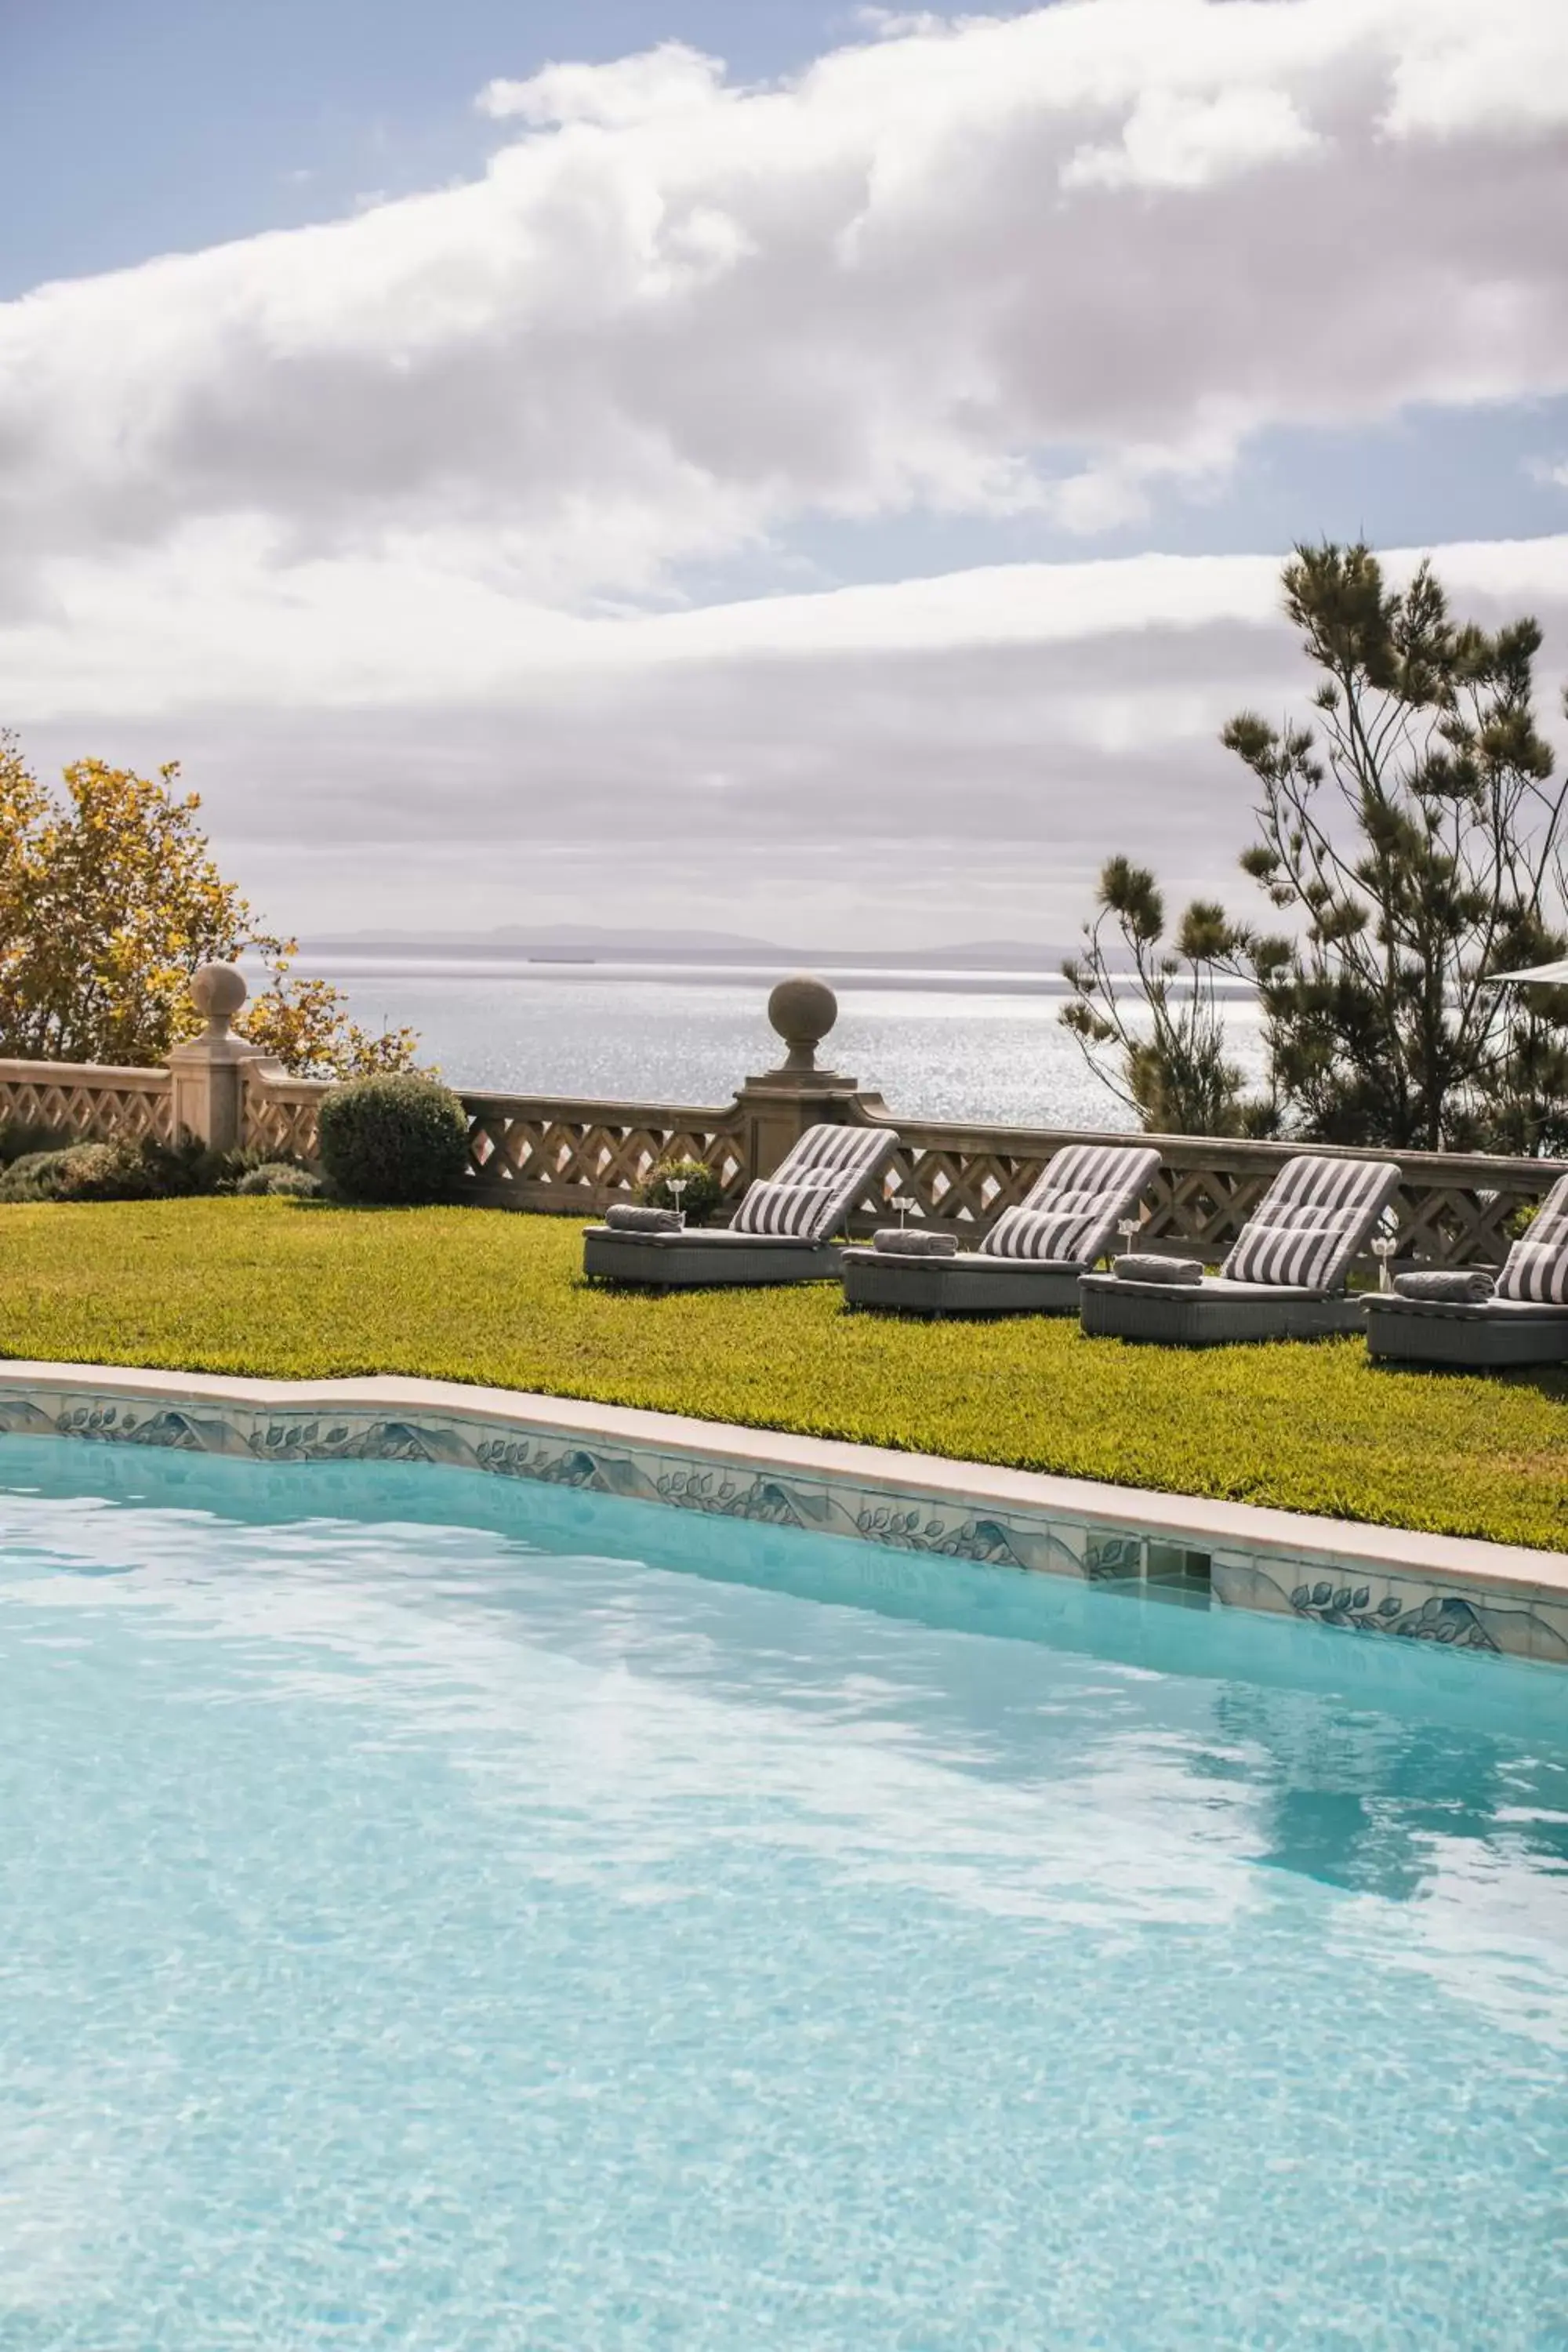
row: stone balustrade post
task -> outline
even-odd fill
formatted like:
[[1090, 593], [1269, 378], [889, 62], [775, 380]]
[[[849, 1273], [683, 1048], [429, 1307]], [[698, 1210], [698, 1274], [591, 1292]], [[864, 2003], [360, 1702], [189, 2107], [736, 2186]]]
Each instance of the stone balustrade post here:
[[768, 1018], [787, 1048], [784, 1063], [773, 1071], [747, 1077], [737, 1095], [747, 1172], [752, 1178], [770, 1176], [807, 1127], [824, 1121], [844, 1121], [858, 1091], [858, 1080], [817, 1067], [816, 1048], [837, 1022], [837, 1005], [834, 992], [820, 979], [801, 974], [778, 982], [768, 998]]
[[246, 1066], [266, 1060], [262, 1050], [230, 1034], [230, 1023], [247, 998], [247, 982], [234, 965], [216, 963], [202, 967], [192, 980], [192, 999], [207, 1022], [205, 1032], [172, 1050], [168, 1057], [173, 1094], [173, 1132], [176, 1138], [186, 1133], [219, 1151], [234, 1150], [241, 1140]]

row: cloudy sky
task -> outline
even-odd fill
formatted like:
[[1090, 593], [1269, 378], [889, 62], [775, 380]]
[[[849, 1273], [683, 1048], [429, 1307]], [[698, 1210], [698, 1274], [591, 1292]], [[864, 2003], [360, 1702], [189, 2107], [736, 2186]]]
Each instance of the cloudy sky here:
[[1568, 4], [1521, 0], [1079, 0], [984, 17], [823, 8], [790, 0], [276, 0], [252, 12], [182, 0], [2, 0], [0, 34], [0, 712], [41, 766], [88, 751], [139, 765], [180, 757], [226, 861], [278, 923], [307, 931], [581, 921], [740, 929], [819, 945], [1071, 937], [1107, 850], [1148, 854], [1178, 887], [1222, 885], [1247, 825], [1245, 781], [1214, 740], [1231, 709], [1300, 699], [1302, 665], [1275, 617], [1277, 562], [1294, 539], [1365, 534], [1390, 551], [1430, 550], [1477, 616], [1536, 610], [1559, 676], [1568, 651]]

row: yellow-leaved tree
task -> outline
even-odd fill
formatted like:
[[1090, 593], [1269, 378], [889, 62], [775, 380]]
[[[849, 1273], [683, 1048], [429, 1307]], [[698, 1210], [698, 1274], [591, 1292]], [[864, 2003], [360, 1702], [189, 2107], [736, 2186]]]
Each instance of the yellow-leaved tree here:
[[237, 886], [225, 879], [198, 825], [199, 795], [178, 792], [179, 767], [166, 764], [154, 781], [92, 759], [71, 763], [55, 793], [29, 772], [14, 737], [0, 733], [0, 1056], [138, 1066], [160, 1065], [172, 1047], [203, 1025], [190, 1001], [190, 980], [200, 965], [249, 956], [263, 966], [268, 983], [246, 1006], [235, 1028], [298, 1075], [340, 1077], [412, 1067], [419, 1041], [409, 1029], [374, 1034], [349, 1020], [342, 993], [323, 981], [292, 976], [296, 942], [264, 933]]

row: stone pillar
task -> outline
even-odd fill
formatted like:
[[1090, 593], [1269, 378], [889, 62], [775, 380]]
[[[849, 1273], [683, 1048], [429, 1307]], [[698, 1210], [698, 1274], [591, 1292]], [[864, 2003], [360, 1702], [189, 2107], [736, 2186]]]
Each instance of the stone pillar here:
[[816, 1066], [816, 1049], [836, 1023], [838, 1004], [832, 990], [821, 979], [801, 974], [778, 982], [768, 998], [768, 1018], [787, 1048], [784, 1064], [771, 1072], [748, 1077], [737, 1094], [748, 1174], [754, 1178], [771, 1174], [808, 1126], [824, 1121], [844, 1122], [858, 1092], [858, 1080]]
[[245, 1066], [265, 1058], [258, 1048], [230, 1034], [230, 1023], [247, 996], [246, 981], [234, 965], [218, 963], [203, 966], [192, 979], [192, 998], [207, 1020], [205, 1033], [170, 1051], [169, 1060], [173, 1094], [174, 1136], [189, 1135], [219, 1151], [236, 1149], [241, 1139]]

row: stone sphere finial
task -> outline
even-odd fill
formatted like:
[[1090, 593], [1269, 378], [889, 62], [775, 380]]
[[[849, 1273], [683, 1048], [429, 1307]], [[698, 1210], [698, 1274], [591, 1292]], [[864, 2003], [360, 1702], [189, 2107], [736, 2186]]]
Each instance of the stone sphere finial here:
[[197, 1010], [207, 1018], [209, 1034], [225, 1036], [233, 1018], [247, 996], [247, 982], [235, 965], [216, 961], [201, 967], [192, 978], [191, 994]]
[[789, 1047], [784, 1066], [790, 1070], [815, 1070], [816, 1046], [835, 1025], [838, 1006], [833, 991], [820, 978], [801, 974], [782, 981], [772, 990], [767, 1007], [770, 1023]]

